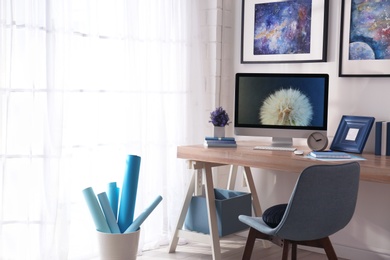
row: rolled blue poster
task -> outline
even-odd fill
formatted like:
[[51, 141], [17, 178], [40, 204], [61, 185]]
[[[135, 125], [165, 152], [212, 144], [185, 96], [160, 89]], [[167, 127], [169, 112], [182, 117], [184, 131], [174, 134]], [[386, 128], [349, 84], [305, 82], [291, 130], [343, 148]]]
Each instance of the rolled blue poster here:
[[124, 233], [128, 233], [135, 232], [152, 212], [162, 200], [162, 196], [158, 196], [148, 208], [146, 208], [144, 212], [142, 212], [126, 230]]
[[137, 193], [140, 165], [141, 157], [134, 155], [129, 155], [127, 159], [127, 165], [125, 173], [124, 180], [122, 186], [119, 209], [118, 222], [119, 227], [122, 233], [132, 224], [134, 218], [134, 214], [136, 198]]
[[111, 231], [111, 233], [117, 234], [121, 233], [119, 229], [119, 227], [116, 221], [116, 219], [109, 203], [109, 201], [106, 192], [102, 192], [97, 195], [102, 209], [109, 227]]
[[92, 188], [88, 187], [82, 191], [88, 206], [93, 219], [97, 230], [101, 232], [107, 233], [111, 233], [111, 231], [106, 220], [98, 201]]
[[108, 184], [108, 187], [107, 194], [110, 205], [115, 217], [115, 219], [117, 219], [118, 209], [119, 193], [119, 189], [116, 182], [112, 182]]

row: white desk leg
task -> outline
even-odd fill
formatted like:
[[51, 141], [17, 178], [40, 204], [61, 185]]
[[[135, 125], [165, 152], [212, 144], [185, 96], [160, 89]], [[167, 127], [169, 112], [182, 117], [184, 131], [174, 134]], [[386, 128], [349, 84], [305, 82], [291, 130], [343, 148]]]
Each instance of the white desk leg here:
[[212, 171], [210, 164], [205, 163], [204, 173], [205, 181], [206, 200], [208, 212], [209, 230], [210, 230], [211, 242], [213, 258], [215, 260], [220, 260], [221, 256], [220, 241], [218, 231], [216, 212], [215, 199]]
[[172, 239], [170, 243], [169, 249], [169, 253], [171, 253], [175, 252], [178, 243], [179, 237], [179, 231], [183, 226], [190, 202], [195, 189], [195, 181], [196, 171], [198, 170], [193, 170], [192, 176], [185, 199], [184, 200], [182, 208]]
[[202, 189], [203, 184], [202, 179], [202, 169], [200, 168], [196, 168], [198, 169], [194, 169], [195, 173], [195, 187], [194, 196], [201, 196], [203, 192], [203, 187]]
[[249, 190], [252, 195], [252, 203], [255, 215], [256, 216], [260, 216], [262, 215], [262, 211], [259, 200], [254, 183], [250, 167], [244, 167], [244, 170], [246, 181], [248, 185]]
[[[246, 179], [246, 181], [248, 185], [249, 190], [252, 196], [252, 205], [254, 210], [255, 216], [260, 217], [258, 216], [262, 216], [262, 210], [260, 204], [260, 203], [256, 189], [254, 184], [253, 177], [251, 172], [250, 167], [244, 167], [244, 175]], [[271, 245], [269, 241], [263, 240], [263, 247], [265, 248], [269, 248]]]
[[230, 169], [228, 182], [227, 187], [228, 190], [234, 190], [238, 167], [237, 165], [231, 165]]

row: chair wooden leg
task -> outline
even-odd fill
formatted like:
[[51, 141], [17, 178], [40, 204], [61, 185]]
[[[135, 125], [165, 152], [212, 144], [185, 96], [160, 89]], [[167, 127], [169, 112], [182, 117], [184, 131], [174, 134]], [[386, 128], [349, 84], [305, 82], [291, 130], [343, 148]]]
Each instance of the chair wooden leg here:
[[331, 242], [329, 238], [330, 237], [327, 237], [320, 240], [324, 249], [329, 260], [336, 260], [338, 259]]
[[254, 246], [257, 235], [256, 234], [258, 231], [256, 229], [250, 228], [246, 243], [243, 255], [242, 260], [250, 260]]
[[288, 258], [290, 244], [288, 240], [287, 242], [286, 239], [283, 244], [283, 249], [282, 260], [287, 260]]
[[297, 243], [290, 243], [292, 244], [292, 248], [291, 259], [293, 260], [297, 260]]
[[331, 260], [336, 260], [338, 259], [331, 242], [328, 236], [327, 238], [317, 239], [319, 240], [302, 241], [298, 241], [297, 244], [313, 247], [322, 248], [324, 249], [328, 259]]
[[277, 244], [283, 247], [282, 260], [288, 260], [289, 251], [290, 249], [290, 245], [292, 246], [291, 257], [292, 260], [297, 260], [297, 246], [298, 244], [307, 246], [323, 248], [327, 256], [328, 260], [336, 260], [338, 259], [331, 242], [329, 237], [324, 238], [316, 240], [304, 241], [275, 240], [271, 237], [260, 232], [253, 228], [250, 228], [245, 247], [243, 255], [242, 260], [250, 260], [253, 250], [255, 242], [257, 238], [269, 240], [276, 244]]

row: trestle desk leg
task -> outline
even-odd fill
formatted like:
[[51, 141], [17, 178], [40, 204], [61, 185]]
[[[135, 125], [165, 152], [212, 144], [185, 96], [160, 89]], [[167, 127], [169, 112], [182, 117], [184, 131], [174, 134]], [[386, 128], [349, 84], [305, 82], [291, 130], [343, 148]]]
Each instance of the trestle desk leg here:
[[244, 167], [244, 174], [248, 187], [250, 194], [251, 192], [252, 198], [252, 205], [254, 210], [255, 216], [260, 216], [262, 215], [262, 211], [259, 200], [254, 183], [254, 182], [250, 167]]
[[235, 186], [235, 182], [236, 182], [238, 166], [236, 165], [231, 165], [230, 168], [229, 177], [227, 187], [228, 190], [234, 190]]
[[195, 188], [195, 184], [196, 170], [193, 170], [193, 171], [190, 183], [188, 187], [187, 193], [185, 198], [183, 204], [175, 230], [169, 246], [169, 253], [171, 253], [175, 252], [178, 243], [179, 237], [179, 230], [182, 229], [185, 219]]
[[211, 240], [211, 244], [213, 257], [214, 260], [221, 260], [221, 252], [219, 235], [218, 230], [216, 213], [215, 198], [213, 181], [212, 170], [211, 166], [206, 163], [205, 162], [204, 175], [205, 180], [206, 202], [208, 214], [209, 228]]
[[[252, 173], [250, 167], [244, 167], [244, 175], [250, 192], [252, 196], [252, 205], [254, 210], [255, 216], [259, 217], [262, 216], [262, 210], [260, 204], [259, 198], [255, 187], [253, 178]], [[265, 248], [269, 248], [271, 245], [269, 241], [263, 240], [263, 247]]]

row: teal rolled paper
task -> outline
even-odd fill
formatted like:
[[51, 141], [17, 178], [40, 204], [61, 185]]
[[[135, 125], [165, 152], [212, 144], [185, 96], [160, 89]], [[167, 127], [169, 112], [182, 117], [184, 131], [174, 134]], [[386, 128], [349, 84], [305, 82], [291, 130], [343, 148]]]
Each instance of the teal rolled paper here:
[[138, 184], [140, 166], [141, 158], [135, 155], [129, 155], [127, 159], [127, 164], [124, 176], [124, 181], [123, 181], [119, 207], [118, 222], [119, 227], [122, 233], [133, 223], [134, 218], [134, 214], [136, 199]]
[[107, 194], [110, 205], [115, 217], [116, 220], [117, 218], [118, 213], [119, 195], [119, 187], [117, 187], [117, 183], [116, 182], [112, 182], [108, 184]]
[[139, 229], [141, 225], [147, 218], [162, 200], [162, 196], [158, 196], [147, 209], [138, 216], [134, 221], [126, 230], [124, 233], [129, 233], [134, 232]]
[[92, 188], [88, 187], [82, 191], [92, 217], [96, 227], [96, 230], [106, 233], [111, 233], [111, 231], [97, 199], [95, 194]]
[[105, 216], [106, 222], [107, 222], [112, 234], [117, 234], [121, 233], [118, 225], [116, 221], [116, 217], [115, 217], [110, 205], [106, 192], [103, 192], [98, 194], [98, 197], [100, 204], [101, 207]]

